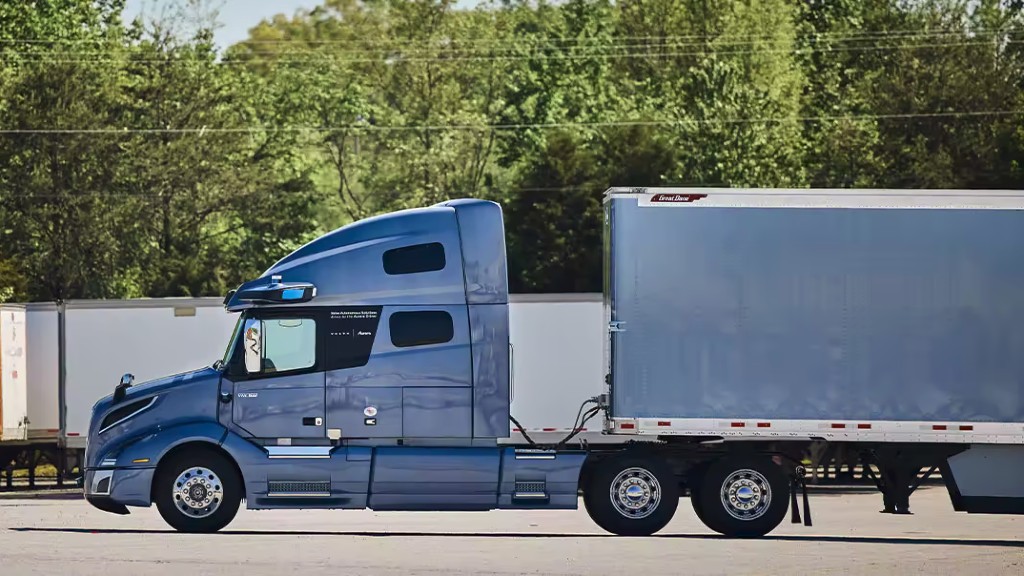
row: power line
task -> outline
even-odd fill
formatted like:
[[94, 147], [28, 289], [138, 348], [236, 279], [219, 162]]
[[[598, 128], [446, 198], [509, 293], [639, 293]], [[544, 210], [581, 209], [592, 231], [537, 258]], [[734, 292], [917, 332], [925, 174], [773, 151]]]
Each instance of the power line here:
[[[614, 39], [610, 42], [602, 38], [589, 38], [595, 42], [589, 45], [585, 42], [574, 46], [543, 45], [543, 41], [537, 42], [528, 36], [520, 38], [514, 38], [488, 41], [489, 46], [460, 47], [461, 44], [478, 44], [461, 40], [444, 43], [435, 43], [416, 48], [417, 43], [405, 43], [391, 40], [380, 42], [370, 40], [357, 47], [331, 51], [331, 55], [376, 53], [391, 54], [398, 48], [404, 53], [436, 52], [439, 48], [451, 53], [484, 53], [494, 51], [496, 45], [498, 51], [511, 52], [529, 48], [545, 50], [576, 49], [582, 48], [604, 50], [615, 49], [671, 47], [707, 47], [707, 41], [683, 41], [683, 37], [669, 37], [653, 38], [647, 41]], [[880, 36], [875, 34], [834, 36], [793, 37], [796, 41], [809, 40], [823, 40], [831, 42], [857, 42], [898, 39], [913, 37], [933, 38], [950, 37], [964, 37], [967, 41], [980, 42], [981, 38], [995, 38], [1003, 32], [981, 32], [967, 38], [962, 32], [927, 33], [893, 37]], [[131, 47], [121, 46], [105, 50], [69, 51], [3, 51], [3, 55], [47, 57], [115, 54], [130, 53]], [[713, 39], [714, 46], [752, 46], [766, 41], [777, 40], [777, 36], [755, 37], [746, 36], [738, 40]], [[244, 53], [245, 56], [280, 56], [283, 52], [270, 50], [251, 50]], [[304, 50], [296, 54], [317, 54]]]
[[[605, 40], [599, 37], [547, 36], [525, 34], [512, 38], [468, 38], [464, 39], [441, 36], [430, 39], [410, 39], [394, 38], [368, 41], [383, 44], [389, 43], [405, 47], [413, 45], [434, 45], [445, 42], [488, 44], [518, 43], [533, 41], [540, 42], [574, 44]], [[1021, 32], [1016, 28], [990, 30], [931, 30], [909, 29], [880, 30], [855, 33], [844, 31], [819, 32], [807, 35], [817, 38], [872, 38], [931, 37], [951, 35], [992, 34]], [[686, 35], [611, 35], [606, 38], [615, 41], [665, 41], [688, 40], [705, 42], [734, 38], [745, 40], [772, 39], [778, 36], [771, 34], [759, 35], [737, 34], [690, 34]], [[358, 39], [323, 40], [296, 38], [268, 40], [248, 39], [238, 42], [251, 45], [286, 45], [293, 44], [334, 46], [355, 45], [362, 46], [367, 44], [368, 40]], [[100, 37], [89, 39], [0, 38], [0, 44], [46, 44], [69, 45], [94, 43], [110, 41], [110, 38]]]
[[174, 128], [93, 128], [71, 129], [51, 128], [15, 129], [0, 129], [0, 134], [13, 135], [44, 134], [48, 135], [75, 134], [189, 134], [219, 133], [223, 134], [294, 133], [317, 133], [359, 130], [366, 132], [450, 131], [504, 131], [538, 129], [596, 128], [617, 127], [656, 127], [660, 126], [757, 124], [768, 123], [885, 120], [982, 117], [989, 116], [997, 117], [1024, 114], [1024, 110], [987, 110], [983, 111], [958, 111], [914, 113], [807, 116], [740, 118], [708, 118], [698, 119], [684, 118], [642, 121], [614, 121], [492, 124], [412, 125], [377, 126], [366, 124], [356, 124], [328, 127], [262, 127], [258, 126], [231, 128], [202, 127]]
[[[968, 42], [881, 46], [847, 46], [803, 49], [797, 48], [732, 51], [709, 50], [676, 52], [648, 53], [643, 52], [564, 54], [533, 54], [498, 56], [451, 56], [408, 57], [398, 56], [379, 58], [333, 58], [329, 56], [316, 58], [285, 58], [270, 60], [265, 63], [282, 64], [370, 64], [374, 63], [393, 64], [409, 62], [519, 61], [636, 58], [699, 56], [734, 56], [768, 54], [797, 54], [847, 52], [866, 52], [890, 50], [904, 50], [989, 45], [992, 41], [968, 41]], [[116, 64], [127, 65], [146, 64], [151, 65], [194, 64], [196, 60], [175, 59], [46, 59], [31, 58], [22, 60], [3, 59], [12, 62], [50, 64]], [[214, 65], [250, 65], [264, 63], [258, 60], [241, 59], [215, 62], [209, 62]], [[1024, 40], [1006, 40], [1004, 44], [1023, 44]]]

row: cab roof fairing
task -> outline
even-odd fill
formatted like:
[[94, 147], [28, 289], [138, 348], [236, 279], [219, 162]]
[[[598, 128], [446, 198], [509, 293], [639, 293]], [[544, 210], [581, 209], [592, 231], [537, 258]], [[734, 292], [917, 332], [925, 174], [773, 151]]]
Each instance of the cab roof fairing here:
[[[500, 206], [494, 202], [471, 199], [461, 199], [374, 216], [343, 226], [306, 243], [272, 265], [260, 277], [242, 284], [225, 298], [225, 308], [232, 312], [254, 307], [291, 306], [287, 303], [259, 303], [240, 299], [240, 294], [253, 288], [265, 286], [278, 276], [282, 283], [308, 283], [316, 286], [316, 296], [310, 303], [314, 305], [449, 305], [473, 303], [507, 303], [504, 239]], [[383, 270], [382, 256], [387, 250], [416, 244], [439, 242], [444, 248], [446, 264], [442, 270], [408, 275], [389, 275]]]

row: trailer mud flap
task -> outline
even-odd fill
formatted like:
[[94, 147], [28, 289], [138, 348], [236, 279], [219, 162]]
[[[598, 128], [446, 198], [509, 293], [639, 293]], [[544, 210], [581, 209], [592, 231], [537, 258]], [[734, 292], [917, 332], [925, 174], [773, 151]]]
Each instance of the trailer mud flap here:
[[962, 512], [993, 514], [1024, 514], [1024, 482], [1020, 482], [1024, 474], [1024, 446], [1014, 445], [973, 445], [968, 449], [949, 458], [942, 469], [943, 478], [949, 491], [954, 510]]

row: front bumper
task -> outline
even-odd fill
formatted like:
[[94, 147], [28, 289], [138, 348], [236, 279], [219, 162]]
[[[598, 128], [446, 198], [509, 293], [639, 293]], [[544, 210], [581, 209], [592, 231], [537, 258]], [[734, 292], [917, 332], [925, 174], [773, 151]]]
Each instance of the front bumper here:
[[103, 511], [119, 514], [129, 514], [127, 506], [147, 507], [151, 505], [151, 489], [154, 472], [154, 468], [149, 467], [117, 468], [100, 467], [86, 470], [82, 482], [85, 499], [95, 507]]

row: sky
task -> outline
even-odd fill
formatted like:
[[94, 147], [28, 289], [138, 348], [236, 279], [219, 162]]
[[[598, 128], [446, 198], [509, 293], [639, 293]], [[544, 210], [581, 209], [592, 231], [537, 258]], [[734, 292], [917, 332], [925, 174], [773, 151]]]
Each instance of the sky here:
[[[215, 41], [221, 48], [247, 38], [249, 29], [255, 26], [263, 19], [269, 19], [280, 12], [291, 16], [298, 9], [311, 9], [320, 4], [320, 0], [213, 0], [207, 4], [218, 9], [220, 26], [215, 32]], [[152, 16], [158, 15], [164, 7], [176, 4], [174, 0], [127, 0], [123, 15], [126, 22], [143, 13]]]
[[[321, 4], [321, 0], [206, 0], [209, 6], [218, 9], [220, 26], [215, 32], [215, 43], [223, 48], [246, 38], [249, 30], [263, 20], [272, 18], [276, 14], [283, 13], [290, 16], [298, 10], [309, 10]], [[177, 4], [176, 0], [127, 0], [123, 16], [126, 23], [142, 13], [152, 16], [157, 15], [167, 6]], [[463, 0], [458, 3], [459, 7], [472, 6], [479, 0]]]

